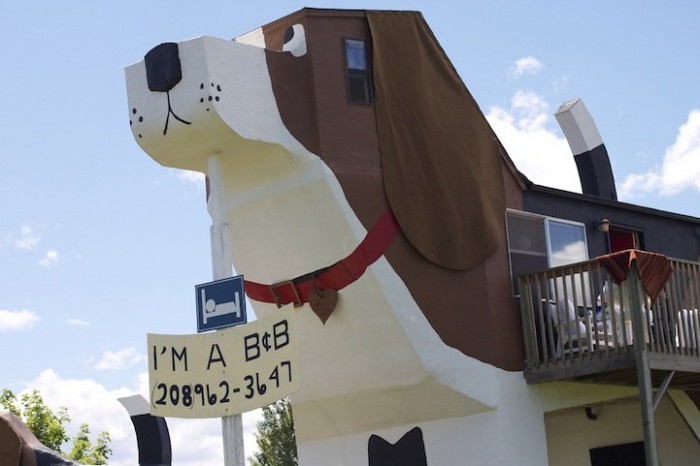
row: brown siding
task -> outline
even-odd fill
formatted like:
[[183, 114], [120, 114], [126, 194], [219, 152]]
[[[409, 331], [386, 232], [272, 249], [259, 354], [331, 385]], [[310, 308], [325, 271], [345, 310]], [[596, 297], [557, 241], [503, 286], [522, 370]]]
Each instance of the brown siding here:
[[[264, 27], [269, 48], [280, 50], [284, 30], [296, 22], [305, 25], [308, 48], [307, 57], [299, 58], [269, 52], [268, 57], [275, 92], [283, 120], [293, 134], [311, 151], [319, 155], [336, 174], [351, 205], [367, 229], [387, 206], [383, 187], [374, 109], [373, 105], [349, 104], [347, 97], [343, 38], [365, 39], [371, 45], [369, 26], [363, 14], [357, 12], [324, 15], [321, 10], [304, 10]], [[399, 237], [386, 254], [389, 262], [406, 284], [412, 295], [444, 342], [468, 355], [507, 370], [521, 370], [524, 359], [519, 316], [511, 291], [505, 228], [504, 223], [499, 234], [499, 250], [483, 264], [466, 271], [452, 271], [437, 266], [424, 259], [403, 237]], [[508, 161], [504, 158], [502, 171], [508, 207], [522, 208], [521, 184]]]

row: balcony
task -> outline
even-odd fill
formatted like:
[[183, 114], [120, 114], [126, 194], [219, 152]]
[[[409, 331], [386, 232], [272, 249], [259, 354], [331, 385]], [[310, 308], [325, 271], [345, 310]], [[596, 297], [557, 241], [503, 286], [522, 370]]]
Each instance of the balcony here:
[[700, 263], [668, 258], [658, 255], [631, 250], [519, 277], [518, 281], [526, 357], [525, 377], [529, 384], [560, 380], [583, 381], [621, 385], [637, 385], [639, 371], [649, 370], [652, 385], [688, 389], [700, 389]]

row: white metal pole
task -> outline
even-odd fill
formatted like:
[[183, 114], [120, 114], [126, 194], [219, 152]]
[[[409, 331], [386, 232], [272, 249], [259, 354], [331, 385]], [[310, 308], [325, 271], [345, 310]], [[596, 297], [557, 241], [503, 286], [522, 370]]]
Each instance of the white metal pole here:
[[[209, 194], [209, 210], [213, 221], [210, 229], [213, 279], [217, 280], [233, 276], [230, 249], [230, 233], [225, 214], [221, 173], [220, 155], [216, 154], [209, 157], [208, 162]], [[245, 466], [245, 458], [243, 438], [242, 419], [241, 413], [230, 416], [222, 417], [222, 430], [224, 453], [224, 466]]]

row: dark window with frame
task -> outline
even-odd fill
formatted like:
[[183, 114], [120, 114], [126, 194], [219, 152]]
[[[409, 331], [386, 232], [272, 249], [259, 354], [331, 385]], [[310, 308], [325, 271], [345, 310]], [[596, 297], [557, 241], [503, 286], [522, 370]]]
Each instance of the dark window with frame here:
[[591, 466], [631, 466], [646, 465], [644, 442], [636, 442], [634, 443], [623, 444], [591, 449], [590, 454]]
[[365, 41], [356, 39], [344, 39], [348, 88], [348, 98], [351, 103], [372, 103], [372, 86]]

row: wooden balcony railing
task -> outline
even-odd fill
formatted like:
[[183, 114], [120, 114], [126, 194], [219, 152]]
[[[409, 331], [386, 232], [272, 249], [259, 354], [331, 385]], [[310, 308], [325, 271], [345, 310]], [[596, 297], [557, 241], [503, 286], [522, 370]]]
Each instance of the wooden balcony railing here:
[[592, 379], [607, 383], [636, 384], [634, 349], [634, 342], [641, 338], [649, 355], [650, 368], [659, 372], [658, 377], [663, 377], [662, 371], [677, 371], [674, 384], [699, 387], [700, 381], [700, 263], [669, 259], [672, 271], [661, 292], [651, 300], [640, 281], [632, 279], [616, 282], [600, 258], [519, 277], [518, 281], [526, 357], [525, 375], [530, 383], [567, 379]]

